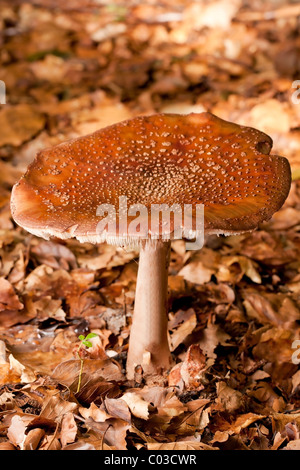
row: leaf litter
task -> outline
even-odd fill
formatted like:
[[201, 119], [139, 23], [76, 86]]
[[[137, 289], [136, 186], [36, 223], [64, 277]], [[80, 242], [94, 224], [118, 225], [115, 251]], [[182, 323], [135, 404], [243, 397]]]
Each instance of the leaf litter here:
[[[234, 0], [231, 4], [222, 0], [137, 3], [129, 1], [115, 3], [112, 8], [103, 2], [75, 0], [64, 5], [55, 0], [27, 2], [1, 0], [0, 26], [2, 31], [1, 78], [6, 83], [8, 102], [0, 111], [0, 450], [105, 450], [126, 449], [165, 450], [300, 449], [300, 377], [297, 363], [292, 361], [295, 341], [300, 340], [300, 247], [299, 238], [300, 216], [299, 152], [300, 146], [300, 108], [292, 103], [293, 81], [299, 77], [298, 11], [295, 4], [282, 0], [271, 2]], [[182, 242], [173, 242], [169, 278], [169, 337], [174, 363], [168, 376], [145, 378], [138, 370], [134, 381], [126, 380], [125, 366], [134, 301], [138, 258], [138, 251], [102, 245], [79, 244], [76, 240], [42, 240], [30, 235], [13, 224], [9, 208], [10, 190], [38, 150], [130, 117], [157, 112], [200, 112], [206, 110], [241, 124], [252, 125], [270, 134], [274, 141], [274, 152], [289, 157], [294, 179], [290, 195], [283, 208], [255, 232], [235, 237], [209, 237], [200, 252], [186, 252]], [[80, 338], [85, 338], [91, 333], [98, 335], [90, 338], [92, 346], [82, 346], [79, 359]]]

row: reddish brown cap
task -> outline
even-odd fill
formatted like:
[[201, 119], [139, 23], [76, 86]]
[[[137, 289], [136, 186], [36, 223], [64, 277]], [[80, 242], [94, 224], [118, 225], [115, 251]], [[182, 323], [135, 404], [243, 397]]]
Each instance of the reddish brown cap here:
[[206, 233], [231, 234], [253, 230], [263, 221], [268, 220], [283, 204], [289, 192], [291, 181], [290, 167], [286, 158], [269, 154], [272, 144], [271, 138], [258, 130], [227, 122], [209, 113], [187, 115], [161, 114], [135, 118], [107, 127], [87, 136], [75, 139], [38, 153], [25, 174], [12, 190], [11, 208], [14, 220], [28, 231], [44, 238], [52, 236], [63, 238], [75, 237], [83, 242], [108, 242], [121, 244], [130, 241], [126, 231], [121, 233], [117, 226], [117, 234], [97, 233], [99, 218], [96, 212], [98, 207], [103, 204], [118, 206], [120, 196], [127, 196], [128, 207], [134, 204], [144, 204], [150, 210], [151, 204], [193, 204], [204, 204], [205, 223], [204, 228]]

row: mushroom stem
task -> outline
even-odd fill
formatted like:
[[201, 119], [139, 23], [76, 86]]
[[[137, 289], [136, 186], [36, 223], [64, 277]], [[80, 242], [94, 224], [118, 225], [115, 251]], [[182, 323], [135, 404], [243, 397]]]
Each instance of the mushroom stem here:
[[171, 361], [171, 356], [168, 342], [167, 327], [168, 323], [167, 310], [168, 278], [168, 271], [170, 252], [170, 241], [160, 241], [156, 240], [144, 243], [141, 247], [140, 253], [133, 320], [131, 328], [127, 364], [127, 375], [128, 379], [133, 379], [136, 366], [141, 365], [143, 370], [144, 375], [153, 374], [158, 374], [170, 367]]

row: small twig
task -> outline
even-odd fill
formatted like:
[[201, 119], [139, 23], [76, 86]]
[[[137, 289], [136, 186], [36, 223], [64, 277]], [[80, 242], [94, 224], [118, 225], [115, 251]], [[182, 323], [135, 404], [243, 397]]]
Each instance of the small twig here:
[[[79, 393], [81, 386], [82, 377], [84, 361], [83, 359], [79, 357], [80, 360], [80, 371], [79, 373], [78, 384], [77, 388], [76, 393]], [[79, 354], [77, 355], [79, 356]]]
[[56, 428], [52, 437], [52, 439], [50, 439], [50, 441], [46, 447], [45, 451], [46, 450], [49, 450], [57, 435], [59, 426], [59, 423], [57, 423]]

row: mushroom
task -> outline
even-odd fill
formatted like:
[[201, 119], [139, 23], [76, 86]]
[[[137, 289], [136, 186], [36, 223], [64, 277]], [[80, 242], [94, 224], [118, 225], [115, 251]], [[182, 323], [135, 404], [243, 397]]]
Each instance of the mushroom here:
[[[23, 177], [13, 188], [11, 202], [12, 215], [17, 224], [33, 234], [43, 238], [56, 237], [63, 239], [74, 237], [81, 242], [100, 243], [105, 242], [122, 246], [136, 244], [140, 247], [140, 254], [133, 319], [131, 328], [127, 361], [127, 377], [133, 379], [137, 365], [141, 366], [145, 374], [160, 374], [169, 369], [171, 362], [167, 331], [167, 304], [168, 270], [171, 239], [180, 225], [183, 239], [194, 239], [199, 233], [212, 234], [237, 234], [256, 229], [260, 223], [269, 219], [283, 204], [289, 192], [291, 181], [290, 167], [286, 158], [269, 154], [272, 147], [272, 138], [257, 130], [225, 121], [209, 113], [184, 115], [166, 114], [138, 117], [101, 129], [90, 135], [72, 140], [39, 152]], [[192, 209], [190, 220], [171, 218], [168, 227], [161, 221], [153, 228], [151, 211], [152, 205], [171, 207], [175, 202], [178, 208], [188, 207]], [[195, 228], [196, 208], [199, 204], [204, 206], [203, 228]], [[120, 217], [125, 214], [127, 219]]]

